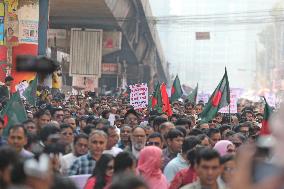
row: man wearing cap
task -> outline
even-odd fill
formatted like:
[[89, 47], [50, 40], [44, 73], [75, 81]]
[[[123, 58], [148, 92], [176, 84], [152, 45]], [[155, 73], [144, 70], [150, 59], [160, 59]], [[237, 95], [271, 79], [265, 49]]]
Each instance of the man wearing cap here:
[[7, 76], [5, 79], [5, 84], [0, 87], [0, 102], [1, 104], [5, 104], [10, 97], [10, 89], [11, 83], [14, 79], [10, 76]]
[[130, 111], [129, 109], [125, 115], [125, 123], [129, 125], [129, 126], [133, 128], [137, 126], [138, 126], [139, 116], [137, 112], [133, 109], [130, 109]]

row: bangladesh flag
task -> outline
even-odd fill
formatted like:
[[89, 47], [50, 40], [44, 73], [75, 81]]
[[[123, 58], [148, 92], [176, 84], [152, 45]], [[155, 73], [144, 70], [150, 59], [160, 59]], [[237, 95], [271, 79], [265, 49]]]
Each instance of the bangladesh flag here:
[[225, 69], [225, 73], [222, 79], [215, 90], [214, 91], [205, 107], [200, 115], [202, 123], [203, 122], [208, 122], [214, 118], [220, 108], [227, 106], [230, 104], [230, 95], [229, 84], [226, 67]]
[[38, 78], [37, 76], [33, 79], [35, 80], [30, 81], [29, 85], [23, 93], [23, 95], [26, 99], [28, 103], [35, 106], [36, 105], [36, 101], [37, 95], [36, 97], [37, 86]]
[[4, 137], [8, 136], [8, 132], [9, 128], [14, 126], [15, 124], [19, 124], [27, 120], [27, 117], [26, 112], [18, 91], [12, 95], [10, 99], [7, 103], [5, 107], [0, 113], [1, 116], [4, 120], [4, 126], [3, 135]]
[[151, 107], [154, 110], [156, 110], [161, 113], [162, 111], [162, 106], [163, 106], [162, 102], [162, 98], [161, 94], [160, 85], [158, 82], [155, 88], [155, 90], [151, 98], [151, 103], [150, 101]]
[[162, 111], [168, 115], [169, 116], [171, 116], [173, 114], [171, 106], [167, 92], [165, 83], [162, 83], [161, 88], [160, 86], [162, 101], [163, 106], [162, 107]]
[[265, 102], [264, 113], [263, 119], [262, 122], [262, 126], [260, 131], [260, 135], [264, 136], [266, 135], [270, 135], [269, 119], [272, 113], [272, 109], [268, 104], [265, 98], [266, 97], [263, 97]]
[[179, 78], [177, 75], [173, 83], [171, 90], [171, 103], [172, 103], [177, 100], [181, 97], [183, 93]]
[[197, 85], [193, 91], [188, 95], [188, 98], [189, 102], [194, 103], [192, 104], [196, 104], [197, 97], [198, 91], [198, 82]]

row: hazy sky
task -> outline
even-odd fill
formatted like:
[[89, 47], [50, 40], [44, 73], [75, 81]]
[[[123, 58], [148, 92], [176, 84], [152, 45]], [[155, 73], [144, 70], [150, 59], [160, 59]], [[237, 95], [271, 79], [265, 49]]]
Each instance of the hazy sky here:
[[[256, 49], [258, 38], [257, 34], [267, 25], [263, 24], [233, 24], [235, 25], [205, 23], [201, 25], [200, 24], [184, 23], [178, 24], [157, 21], [157, 24], [166, 58], [171, 64], [171, 71], [174, 75], [178, 73], [182, 83], [195, 86], [198, 81], [201, 90], [210, 92], [216, 87], [224, 72], [224, 67], [227, 66], [231, 87], [243, 88], [248, 89], [255, 83], [254, 79], [256, 63]], [[188, 19], [202, 15], [205, 20], [209, 18], [217, 20], [230, 21], [238, 19], [241, 20], [246, 18], [250, 19], [256, 14], [265, 17], [269, 17], [269, 10], [273, 8], [277, 0], [191, 0], [150, 0], [154, 15], [161, 18], [172, 15], [181, 16], [189, 16], [184, 19]], [[195, 32], [202, 32], [209, 31], [212, 39], [205, 41], [199, 41], [195, 40]], [[167, 1], [170, 6], [170, 12], [165, 16], [167, 6], [164, 5]], [[233, 15], [229, 13], [237, 13]]]

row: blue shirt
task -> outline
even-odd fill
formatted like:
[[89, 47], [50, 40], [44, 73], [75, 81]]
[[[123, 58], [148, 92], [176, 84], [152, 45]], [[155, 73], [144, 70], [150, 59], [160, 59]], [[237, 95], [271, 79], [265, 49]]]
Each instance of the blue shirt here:
[[169, 162], [166, 166], [164, 170], [164, 175], [165, 175], [167, 180], [169, 183], [173, 180], [175, 176], [181, 169], [188, 168], [189, 166], [189, 165], [185, 159], [180, 155], [182, 154], [178, 154], [177, 157], [176, 157]]
[[77, 158], [76, 159], [73, 163], [68, 171], [68, 175], [70, 176], [75, 175], [92, 174], [94, 167], [95, 169], [96, 162], [92, 157], [90, 153], [87, 154], [82, 156], [81, 156]]

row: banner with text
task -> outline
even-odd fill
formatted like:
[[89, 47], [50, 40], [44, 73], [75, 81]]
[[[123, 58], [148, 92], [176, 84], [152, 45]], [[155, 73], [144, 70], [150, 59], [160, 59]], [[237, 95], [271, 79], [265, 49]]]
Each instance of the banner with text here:
[[136, 111], [136, 109], [144, 108], [147, 108], [148, 104], [148, 88], [147, 84], [141, 83], [143, 84], [139, 84], [131, 85], [129, 87], [131, 91], [130, 96], [130, 105], [132, 105]]
[[219, 110], [219, 112], [224, 113], [237, 113], [237, 102], [241, 95], [242, 89], [236, 88], [231, 88], [230, 91], [230, 112], [229, 110], [229, 106], [223, 107], [223, 108]]

